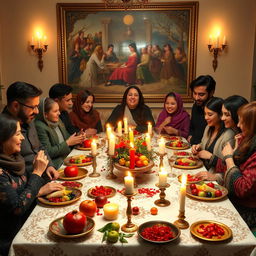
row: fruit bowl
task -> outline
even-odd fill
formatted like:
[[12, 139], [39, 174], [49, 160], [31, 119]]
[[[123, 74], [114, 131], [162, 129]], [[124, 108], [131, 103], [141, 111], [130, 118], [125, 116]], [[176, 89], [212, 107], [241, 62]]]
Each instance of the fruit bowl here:
[[68, 181], [81, 179], [87, 176], [88, 170], [79, 167], [78, 170], [78, 175], [74, 177], [67, 177], [64, 172], [64, 169], [60, 169], [58, 170], [59, 174], [59, 175], [58, 179], [60, 180], [64, 180]]
[[65, 159], [64, 160], [64, 164], [68, 166], [75, 165], [73, 166], [78, 166], [78, 167], [90, 165], [92, 164], [92, 158], [91, 156], [79, 155], [75, 155], [77, 156], [72, 156], [68, 157]]
[[[87, 193], [88, 196], [92, 198], [94, 198], [98, 196], [106, 196], [107, 198], [112, 197], [116, 194], [116, 189], [112, 187], [108, 186], [97, 186], [90, 188]], [[105, 193], [103, 194], [101, 194], [101, 191]]]
[[136, 167], [133, 169], [128, 168], [130, 167], [123, 166], [118, 163], [114, 163], [114, 166], [117, 170], [126, 172], [127, 171], [134, 173], [143, 173], [148, 171], [152, 169], [154, 165], [154, 163], [151, 159], [148, 164], [148, 165], [140, 167]]
[[186, 169], [195, 169], [199, 168], [203, 166], [203, 162], [197, 158], [191, 157], [178, 157], [175, 162], [174, 165], [175, 168]]
[[166, 148], [177, 150], [184, 150], [190, 148], [190, 144], [187, 142], [185, 142], [181, 140], [176, 140], [174, 141], [168, 141], [166, 144]]

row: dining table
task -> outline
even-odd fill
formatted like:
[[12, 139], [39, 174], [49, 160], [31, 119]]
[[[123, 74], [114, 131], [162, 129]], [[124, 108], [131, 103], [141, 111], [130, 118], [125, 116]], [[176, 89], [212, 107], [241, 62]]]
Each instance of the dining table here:
[[[78, 210], [81, 202], [88, 199], [93, 200], [88, 195], [88, 190], [96, 186], [109, 186], [116, 189], [115, 196], [108, 198], [108, 202], [119, 204], [119, 214], [116, 220], [121, 226], [127, 222], [127, 197], [121, 192], [124, 188], [124, 180], [125, 172], [114, 168], [113, 172], [118, 177], [114, 179], [106, 179], [109, 172], [109, 157], [107, 153], [107, 143], [101, 143], [98, 148], [98, 154], [96, 158], [96, 171], [101, 175], [95, 178], [88, 175], [93, 172], [93, 166], [89, 165], [84, 167], [88, 172], [85, 178], [77, 180], [83, 184], [81, 198], [73, 204], [61, 206], [44, 205], [40, 201], [14, 239], [10, 249], [9, 256], [94, 256], [126, 256], [130, 255], [137, 256], [146, 255], [151, 256], [180, 256], [184, 255], [199, 256], [255, 256], [256, 239], [227, 196], [219, 200], [199, 200], [186, 196], [185, 205], [185, 220], [191, 225], [198, 221], [216, 221], [227, 225], [232, 232], [231, 238], [223, 241], [208, 241], [196, 237], [190, 232], [190, 228], [180, 230], [179, 238], [168, 243], [155, 243], [144, 241], [136, 231], [133, 236], [127, 239], [128, 243], [112, 243], [102, 242], [102, 233], [97, 230], [111, 221], [105, 219], [102, 208], [98, 212], [93, 218], [95, 226], [91, 232], [78, 238], [63, 238], [52, 233], [49, 229], [51, 222], [73, 210]], [[154, 203], [160, 196], [159, 189], [156, 185], [159, 181], [158, 135], [152, 139], [152, 148], [155, 152], [153, 160], [154, 164], [151, 170], [136, 175], [137, 188], [135, 188], [136, 194], [132, 197], [131, 206], [139, 208], [139, 214], [131, 216], [131, 222], [139, 226], [147, 221], [165, 221], [173, 223], [178, 219], [180, 205], [179, 200], [181, 184], [177, 177], [182, 174], [192, 174], [206, 170], [204, 166], [190, 170], [170, 167], [168, 159], [176, 150], [166, 148], [166, 153], [163, 157], [163, 166], [169, 174], [167, 180], [170, 186], [165, 189], [166, 199], [171, 202], [169, 206], [159, 207]], [[84, 155], [90, 155], [91, 151], [73, 149], [69, 156]], [[151, 207], [156, 207], [158, 211], [157, 215], [152, 215], [150, 211]], [[105, 133], [99, 135], [100, 140], [105, 141]], [[191, 148], [184, 150], [191, 153]], [[64, 164], [60, 169], [66, 168]], [[153, 193], [146, 193], [153, 190]], [[54, 182], [64, 182], [58, 180]]]

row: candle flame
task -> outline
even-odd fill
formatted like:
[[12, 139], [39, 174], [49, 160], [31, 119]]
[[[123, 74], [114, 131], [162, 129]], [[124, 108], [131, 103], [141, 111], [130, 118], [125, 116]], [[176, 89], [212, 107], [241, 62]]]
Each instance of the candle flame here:
[[182, 186], [185, 186], [187, 182], [187, 175], [186, 174], [182, 174], [181, 180], [182, 182]]
[[110, 128], [110, 124], [108, 122], [106, 125], [106, 128]]
[[128, 176], [132, 177], [131, 172], [128, 171], [127, 173], [127, 177]]
[[133, 148], [134, 148], [134, 145], [131, 141], [130, 143], [130, 147]]
[[39, 30], [38, 32], [37, 30], [36, 35], [38, 39], [42, 39], [42, 34]]

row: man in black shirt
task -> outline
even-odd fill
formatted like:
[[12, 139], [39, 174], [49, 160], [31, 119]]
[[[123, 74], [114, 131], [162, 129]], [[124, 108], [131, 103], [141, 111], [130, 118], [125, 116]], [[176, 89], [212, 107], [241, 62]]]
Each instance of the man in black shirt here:
[[195, 101], [193, 105], [191, 115], [190, 130], [188, 140], [189, 141], [191, 145], [200, 143], [203, 135], [204, 130], [207, 124], [204, 117], [204, 107], [207, 102], [213, 95], [215, 91], [216, 82], [215, 81], [210, 75], [205, 75], [207, 76], [200, 76], [191, 82], [190, 87], [194, 101]]
[[70, 135], [80, 132], [79, 128], [73, 126], [69, 117], [68, 111], [72, 109], [73, 104], [72, 99], [72, 87], [64, 84], [57, 83], [52, 86], [49, 91], [49, 97], [53, 99], [58, 103], [60, 112], [60, 119], [61, 119]]

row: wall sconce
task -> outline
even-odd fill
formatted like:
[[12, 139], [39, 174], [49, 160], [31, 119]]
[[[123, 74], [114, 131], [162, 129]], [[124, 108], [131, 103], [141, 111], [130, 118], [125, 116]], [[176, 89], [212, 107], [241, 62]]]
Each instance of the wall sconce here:
[[214, 60], [213, 58], [212, 64], [214, 71], [214, 73], [217, 68], [218, 64], [218, 63], [217, 59], [219, 54], [224, 51], [224, 50], [227, 46], [226, 40], [226, 36], [223, 37], [223, 42], [220, 46], [219, 39], [219, 33], [216, 37], [214, 43], [212, 38], [211, 34], [209, 38], [208, 48], [210, 53], [213, 53]]
[[38, 67], [41, 72], [42, 72], [43, 66], [43, 59], [42, 61], [43, 53], [45, 53], [47, 51], [48, 47], [47, 41], [47, 37], [42, 35], [39, 31], [38, 33], [37, 31], [35, 39], [32, 35], [32, 40], [30, 46], [33, 52], [37, 55], [39, 60], [38, 61]]

